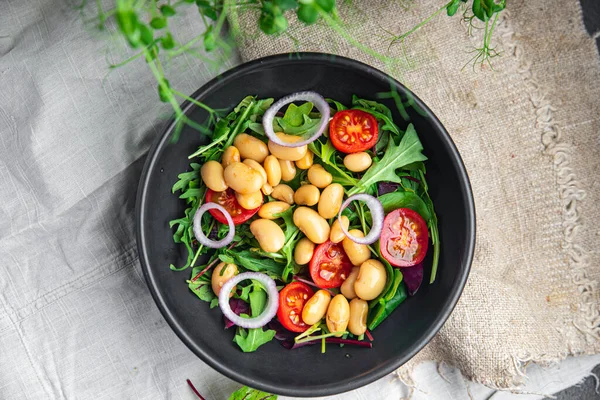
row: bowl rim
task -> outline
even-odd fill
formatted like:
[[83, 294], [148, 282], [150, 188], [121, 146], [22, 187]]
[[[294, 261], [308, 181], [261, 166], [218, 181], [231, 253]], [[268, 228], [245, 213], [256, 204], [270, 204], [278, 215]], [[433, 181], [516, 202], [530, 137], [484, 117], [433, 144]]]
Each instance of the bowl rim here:
[[[288, 396], [305, 397], [334, 395], [356, 389], [371, 383], [394, 371], [415, 356], [439, 331], [454, 309], [462, 293], [469, 275], [474, 254], [476, 235], [475, 206], [470, 181], [463, 161], [452, 139], [437, 117], [422, 100], [406, 87], [391, 76], [367, 64], [341, 56], [325, 53], [297, 52], [273, 55], [243, 63], [213, 78], [189, 97], [196, 99], [204, 97], [215, 89], [238, 76], [263, 67], [288, 62], [308, 62], [324, 64], [336, 63], [352, 69], [358, 70], [380, 80], [387, 80], [403, 94], [410, 94], [417, 106], [424, 110], [431, 122], [441, 133], [441, 139], [448, 150], [454, 163], [458, 170], [461, 191], [467, 203], [466, 220], [468, 237], [463, 272], [454, 283], [455, 289], [428, 331], [402, 355], [384, 367], [359, 377], [348, 383], [332, 383], [331, 385], [314, 388], [302, 386], [291, 387], [278, 386], [259, 379], [252, 379], [212, 357], [196, 344], [191, 336], [187, 334], [167, 305], [159, 291], [160, 283], [150, 267], [146, 243], [144, 211], [149, 205], [147, 193], [149, 185], [150, 174], [158, 160], [158, 150], [167, 144], [175, 125], [174, 116], [167, 122], [163, 131], [150, 148], [142, 171], [136, 197], [136, 235], [138, 252], [143, 274], [150, 292], [160, 312], [171, 328], [184, 344], [197, 356], [215, 370], [232, 379], [245, 385], [271, 393]], [[194, 105], [188, 100], [181, 104], [182, 111], [187, 114]]]

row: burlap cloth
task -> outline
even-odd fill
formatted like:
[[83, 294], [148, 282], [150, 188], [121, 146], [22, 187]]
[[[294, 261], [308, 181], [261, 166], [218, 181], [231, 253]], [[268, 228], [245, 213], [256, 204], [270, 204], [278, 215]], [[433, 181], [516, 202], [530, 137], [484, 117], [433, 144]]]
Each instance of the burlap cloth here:
[[[435, 338], [404, 368], [404, 372], [423, 360], [435, 360], [457, 366], [467, 378], [492, 387], [516, 389], [523, 379], [527, 365], [532, 362], [553, 363], [571, 354], [587, 354], [600, 352], [599, 258], [600, 183], [597, 178], [600, 167], [600, 70], [595, 46], [584, 30], [578, 1], [533, 1], [517, 0], [509, 2], [493, 37], [503, 55], [492, 60], [494, 69], [463, 67], [470, 57], [467, 52], [482, 42], [482, 32], [476, 30], [470, 38], [460, 16], [452, 18], [441, 16], [408, 39], [405, 49], [412, 66], [391, 69], [354, 47], [322, 23], [309, 28], [293, 21], [288, 35], [269, 37], [256, 32], [256, 13], [242, 13], [236, 21], [244, 34], [237, 37], [243, 60], [292, 51], [312, 51], [333, 53], [360, 60], [389, 71], [409, 87], [431, 107], [451, 134], [465, 162], [473, 187], [477, 213], [477, 246], [471, 274], [461, 299], [451, 317]], [[401, 33], [412, 27], [443, 3], [439, 1], [413, 2], [362, 0], [338, 5], [352, 34], [363, 43], [383, 53], [387, 52], [389, 40], [382, 39], [386, 31]], [[391, 47], [391, 55], [401, 55], [402, 47]]]

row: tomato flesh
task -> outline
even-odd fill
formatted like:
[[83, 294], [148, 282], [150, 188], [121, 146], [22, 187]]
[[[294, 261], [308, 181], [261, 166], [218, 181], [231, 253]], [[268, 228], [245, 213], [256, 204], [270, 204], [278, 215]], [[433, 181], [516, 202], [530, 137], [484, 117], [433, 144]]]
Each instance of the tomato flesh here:
[[[206, 202], [214, 202], [224, 207], [228, 211], [232, 218], [234, 225], [239, 225], [245, 222], [258, 212], [260, 206], [251, 210], [247, 210], [240, 206], [232, 189], [228, 189], [223, 192], [216, 192], [208, 189], [206, 193]], [[209, 212], [217, 221], [223, 224], [227, 224], [227, 220], [223, 213], [215, 209], [210, 209]]]
[[307, 284], [300, 282], [292, 282], [283, 288], [279, 294], [279, 307], [277, 312], [277, 316], [282, 325], [287, 329], [294, 332], [305, 332], [310, 326], [304, 323], [302, 319], [302, 310], [306, 302], [314, 295], [314, 291]]
[[317, 246], [315, 250], [309, 266], [311, 276], [316, 285], [321, 288], [333, 288], [340, 287], [350, 273], [352, 268], [352, 263], [342, 247], [342, 243], [335, 243], [328, 241]]
[[377, 121], [374, 116], [361, 110], [351, 110], [340, 111], [334, 114], [332, 121], [330, 123], [330, 138], [333, 145], [336, 149], [344, 153], [354, 153], [364, 151], [372, 147], [376, 144], [378, 137], [378, 126]]
[[420, 215], [412, 209], [404, 208], [400, 208], [391, 212], [385, 217], [382, 232], [380, 238], [380, 250], [383, 257], [392, 265], [399, 267], [410, 267], [421, 263], [427, 253], [429, 237], [426, 223]]

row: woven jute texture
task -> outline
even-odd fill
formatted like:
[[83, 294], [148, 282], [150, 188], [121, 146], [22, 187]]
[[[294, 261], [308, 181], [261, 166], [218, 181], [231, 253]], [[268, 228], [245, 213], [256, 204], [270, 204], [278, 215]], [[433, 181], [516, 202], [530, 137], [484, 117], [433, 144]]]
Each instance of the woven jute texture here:
[[[498, 22], [493, 41], [502, 55], [493, 59], [493, 68], [464, 66], [472, 56], [467, 52], [482, 43], [482, 31], [475, 29], [470, 37], [460, 15], [450, 18], [443, 14], [408, 38], [404, 44], [390, 47], [390, 55], [408, 59], [411, 65], [388, 65], [358, 49], [322, 22], [309, 28], [292, 19], [288, 36], [268, 37], [256, 32], [258, 14], [248, 11], [229, 21], [244, 34], [237, 37], [243, 60], [292, 51], [311, 51], [331, 53], [357, 59], [383, 69], [402, 81], [429, 105], [449, 131], [464, 160], [473, 186], [477, 213], [477, 245], [471, 275], [457, 307], [438, 335], [400, 372], [406, 372], [419, 361], [434, 360], [457, 366], [466, 377], [492, 387], [518, 389], [530, 362], [553, 363], [571, 354], [586, 354], [600, 352], [599, 268], [600, 170], [600, 68], [593, 40], [585, 34], [578, 1], [534, 1], [512, 0]], [[386, 32], [404, 33], [442, 5], [440, 1], [353, 1], [337, 5], [350, 35], [366, 46], [387, 55], [389, 43]]]

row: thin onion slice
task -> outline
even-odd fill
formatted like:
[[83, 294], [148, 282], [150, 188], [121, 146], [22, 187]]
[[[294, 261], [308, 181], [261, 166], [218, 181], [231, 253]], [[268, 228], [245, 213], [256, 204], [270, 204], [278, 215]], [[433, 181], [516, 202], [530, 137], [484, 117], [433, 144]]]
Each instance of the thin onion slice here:
[[[200, 244], [210, 248], [221, 248], [228, 245], [233, 241], [235, 233], [235, 226], [231, 216], [227, 210], [219, 204], [211, 202], [208, 202], [199, 207], [194, 216], [193, 223], [193, 231], [196, 238]], [[202, 230], [202, 214], [211, 209], [215, 209], [221, 212], [225, 217], [227, 221], [229, 229], [228, 233], [222, 240], [215, 241], [207, 237]]]
[[[343, 232], [349, 239], [358, 244], [367, 245], [374, 243], [380, 236], [383, 228], [384, 216], [384, 210], [380, 201], [376, 198], [370, 195], [362, 193], [364, 194], [358, 194], [348, 197], [342, 204], [338, 216], [339, 224]], [[353, 201], [364, 201], [371, 213], [372, 221], [372, 227], [368, 235], [362, 238], [357, 237], [350, 235], [342, 222], [341, 218], [343, 210]]]
[[[307, 145], [319, 138], [326, 128], [330, 118], [330, 108], [326, 100], [318, 93], [311, 91], [304, 91], [291, 94], [282, 98], [273, 104], [265, 113], [263, 117], [263, 125], [266, 136], [275, 144], [285, 147], [299, 147]], [[277, 113], [282, 107], [296, 101], [304, 101], [311, 102], [318, 109], [321, 114], [321, 120], [318, 128], [314, 134], [306, 140], [290, 143], [282, 141], [275, 133], [273, 129], [273, 122]]]
[[[224, 316], [236, 325], [243, 328], [253, 329], [262, 327], [271, 321], [276, 315], [279, 305], [279, 294], [277, 290], [275, 281], [264, 273], [250, 272], [246, 272], [237, 275], [227, 281], [223, 286], [219, 294], [219, 305]], [[237, 284], [246, 279], [250, 279], [258, 281], [266, 288], [268, 299], [265, 309], [259, 316], [251, 318], [244, 318], [234, 313], [231, 308], [229, 302], [229, 297], [232, 290]]]

